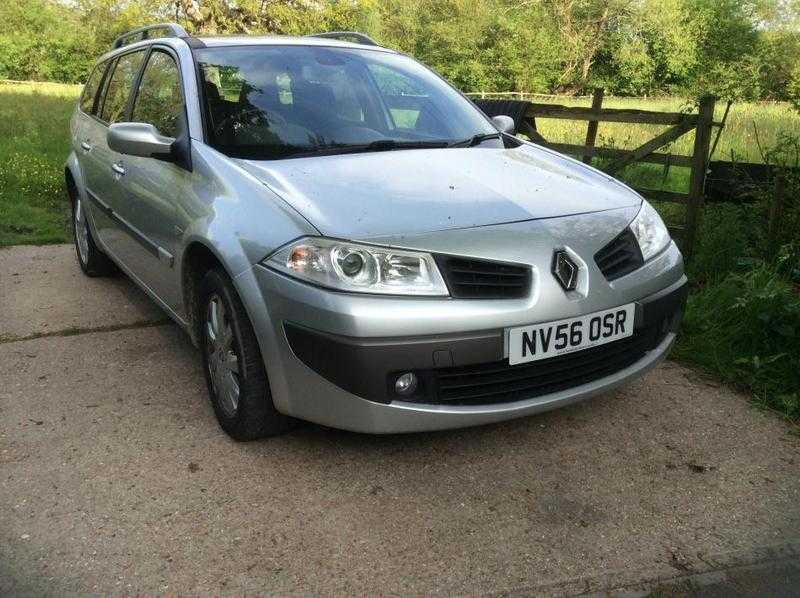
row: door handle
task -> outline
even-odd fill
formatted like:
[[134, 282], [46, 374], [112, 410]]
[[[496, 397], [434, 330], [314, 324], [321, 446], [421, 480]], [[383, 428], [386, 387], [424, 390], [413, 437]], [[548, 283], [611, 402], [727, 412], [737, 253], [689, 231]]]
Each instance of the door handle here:
[[124, 176], [126, 172], [125, 168], [120, 164], [118, 163], [112, 163], [111, 168], [114, 172], [115, 173], [120, 176]]
[[88, 152], [92, 150], [92, 146], [89, 143], [85, 142], [81, 142], [80, 147], [85, 151], [83, 152]]

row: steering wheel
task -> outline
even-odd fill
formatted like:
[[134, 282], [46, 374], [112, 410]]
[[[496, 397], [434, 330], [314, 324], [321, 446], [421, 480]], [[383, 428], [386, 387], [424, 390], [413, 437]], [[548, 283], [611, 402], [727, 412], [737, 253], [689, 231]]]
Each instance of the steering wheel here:
[[264, 111], [258, 108], [251, 108], [233, 114], [222, 119], [213, 129], [214, 135], [219, 137], [229, 123], [238, 124], [244, 124], [244, 120], [249, 116], [253, 114], [263, 115], [269, 127], [273, 122], [279, 125], [287, 125], [288, 123], [284, 117], [276, 113], [271, 112], [267, 115]]

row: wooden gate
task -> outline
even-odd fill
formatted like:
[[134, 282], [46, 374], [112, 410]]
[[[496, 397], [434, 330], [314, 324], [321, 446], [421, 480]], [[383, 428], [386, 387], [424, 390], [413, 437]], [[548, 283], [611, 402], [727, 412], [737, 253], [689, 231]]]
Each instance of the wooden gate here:
[[[715, 97], [707, 96], [700, 100], [696, 112], [691, 113], [651, 111], [647, 110], [602, 108], [603, 90], [599, 89], [594, 92], [591, 107], [571, 107], [547, 103], [529, 103], [518, 131], [537, 143], [563, 153], [575, 156], [590, 164], [593, 156], [610, 160], [601, 169], [607, 173], [615, 174], [628, 165], [635, 163], [650, 163], [690, 168], [688, 188], [685, 192], [678, 192], [639, 188], [635, 189], [648, 199], [686, 204], [686, 222], [682, 225], [670, 227], [676, 232], [680, 232], [682, 249], [685, 256], [689, 257], [693, 249], [700, 216], [704, 202], [704, 182], [708, 167], [711, 133], [714, 122]], [[595, 146], [599, 122], [630, 123], [656, 125], [669, 125], [669, 128], [636, 148], [631, 150]], [[588, 121], [585, 141], [583, 145], [550, 142], [539, 133], [536, 127], [536, 121], [543, 118]], [[656, 151], [691, 131], [696, 131], [692, 155], [676, 155]]]

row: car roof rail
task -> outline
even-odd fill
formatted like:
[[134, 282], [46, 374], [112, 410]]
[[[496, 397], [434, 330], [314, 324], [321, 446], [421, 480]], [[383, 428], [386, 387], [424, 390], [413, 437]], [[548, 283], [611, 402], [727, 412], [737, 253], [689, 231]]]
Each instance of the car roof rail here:
[[363, 33], [352, 31], [332, 31], [307, 35], [306, 37], [312, 37], [332, 39], [343, 41], [354, 41], [359, 44], [375, 46], [379, 46], [378, 43], [367, 35]]
[[[121, 35], [114, 40], [112, 48], [116, 49], [135, 42], [151, 38], [168, 37], [174, 37], [183, 38], [190, 37], [183, 27], [176, 23], [161, 23], [159, 24], [149, 25], [132, 30]], [[163, 34], [151, 35], [151, 33], [156, 31], [166, 32]]]

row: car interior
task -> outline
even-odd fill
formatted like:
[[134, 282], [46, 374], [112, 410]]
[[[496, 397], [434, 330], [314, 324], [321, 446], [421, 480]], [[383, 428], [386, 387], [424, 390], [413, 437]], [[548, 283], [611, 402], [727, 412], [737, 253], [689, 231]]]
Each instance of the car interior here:
[[449, 137], [446, 121], [436, 117], [436, 108], [427, 97], [398, 94], [384, 94], [365, 76], [341, 70], [317, 69], [306, 65], [291, 71], [259, 73], [259, 81], [246, 80], [227, 67], [203, 66], [204, 90], [208, 119], [214, 142], [225, 147], [260, 144], [315, 146], [334, 143], [338, 144], [367, 143], [388, 137], [410, 139], [439, 139]]

